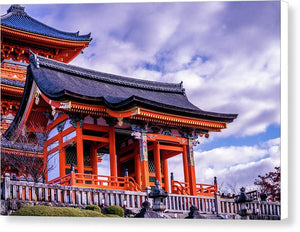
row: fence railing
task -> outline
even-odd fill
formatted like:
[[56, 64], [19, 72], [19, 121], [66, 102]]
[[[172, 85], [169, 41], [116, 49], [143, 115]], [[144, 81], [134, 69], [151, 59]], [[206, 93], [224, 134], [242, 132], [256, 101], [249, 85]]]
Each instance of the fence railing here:
[[132, 177], [127, 176], [121, 177], [106, 176], [102, 175], [84, 174], [71, 172], [70, 174], [52, 180], [47, 183], [50, 184], [57, 184], [65, 186], [73, 186], [93, 188], [97, 188], [117, 190], [142, 191], [141, 190], [139, 186]]
[[94, 188], [88, 188], [73, 186], [65, 186], [53, 184], [33, 183], [35, 182], [20, 181], [10, 180], [9, 178], [5, 177], [3, 182], [1, 199], [6, 200], [26, 201], [41, 202], [50, 202], [58, 205], [71, 206], [83, 206], [91, 204], [100, 205], [102, 204], [109, 205], [127, 206], [127, 208], [135, 209], [139, 209], [143, 201], [145, 201], [147, 195], [145, 192], [129, 191], [113, 190]]
[[166, 208], [166, 212], [177, 213], [186, 213], [190, 211], [190, 207], [193, 205], [197, 207], [201, 213], [216, 213], [215, 200], [215, 199], [211, 197], [195, 196], [187, 195], [173, 194], [169, 194], [167, 198], [165, 200]]
[[[171, 192], [177, 194], [186, 195], [190, 195], [190, 187], [188, 182], [182, 182], [176, 181], [171, 179]], [[201, 196], [214, 197], [214, 193], [218, 191], [217, 189], [217, 185], [205, 184], [196, 184], [196, 192], [198, 196]]]
[[[115, 190], [99, 188], [92, 188], [54, 184], [37, 183], [25, 181], [11, 180], [10, 177], [5, 177], [3, 182], [1, 198], [5, 200], [30, 201], [37, 202], [50, 202], [64, 205], [65, 206], [83, 206], [91, 204], [102, 205], [100, 204], [111, 205], [117, 205], [122, 206], [126, 205], [127, 208], [138, 211], [141, 207], [142, 203], [146, 200], [147, 196], [147, 192], [120, 190]], [[189, 212], [191, 205], [197, 206], [200, 211], [210, 213], [214, 211], [215, 207], [214, 198], [206, 197], [194, 196], [175, 194], [169, 194], [167, 198], [164, 201], [166, 208], [166, 212], [175, 212], [180, 213]], [[66, 182], [66, 178], [62, 178], [62, 183]], [[153, 199], [148, 199], [151, 203]]]
[[[271, 202], [256, 200], [252, 200], [254, 201], [248, 202], [246, 203], [246, 207], [252, 212], [250, 213], [254, 215], [275, 216], [279, 216], [280, 218], [281, 211], [280, 213], [281, 208], [279, 202]], [[219, 206], [220, 207], [218, 207], [221, 213], [230, 215], [231, 214], [238, 214], [240, 210], [240, 204], [235, 203], [234, 199], [229, 199], [219, 198], [218, 202]]]
[[[91, 204], [100, 205], [117, 205], [122, 206], [126, 205], [127, 208], [137, 211], [141, 209], [141, 205], [147, 198], [147, 193], [138, 191], [116, 190], [97, 188], [92, 188], [51, 184], [38, 183], [25, 181], [11, 180], [9, 176], [5, 176], [3, 179], [1, 191], [1, 199], [6, 200], [25, 201], [29, 202], [48, 203], [53, 203], [53, 205], [59, 205], [76, 207], [77, 206], [83, 206]], [[196, 206], [201, 213], [214, 213], [230, 215], [238, 214], [240, 209], [240, 205], [234, 202], [234, 199], [226, 199], [219, 196], [215, 197], [201, 196], [195, 196], [170, 193], [164, 200], [166, 207], [166, 212], [173, 213], [185, 213], [189, 212], [192, 205]], [[247, 208], [253, 211], [251, 212], [257, 215], [276, 216], [280, 217], [280, 203], [276, 202], [267, 202], [255, 200], [246, 204]], [[153, 199], [147, 199], [151, 202]]]

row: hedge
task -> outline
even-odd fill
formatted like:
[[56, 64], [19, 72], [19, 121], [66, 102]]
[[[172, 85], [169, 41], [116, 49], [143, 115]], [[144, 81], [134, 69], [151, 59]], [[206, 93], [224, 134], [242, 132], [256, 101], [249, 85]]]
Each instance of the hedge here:
[[88, 210], [84, 210], [76, 208], [68, 207], [59, 207], [47, 206], [38, 205], [34, 206], [25, 206], [18, 210], [12, 213], [11, 215], [16, 216], [55, 216], [76, 217], [103, 217], [105, 216], [101, 213], [96, 211]]

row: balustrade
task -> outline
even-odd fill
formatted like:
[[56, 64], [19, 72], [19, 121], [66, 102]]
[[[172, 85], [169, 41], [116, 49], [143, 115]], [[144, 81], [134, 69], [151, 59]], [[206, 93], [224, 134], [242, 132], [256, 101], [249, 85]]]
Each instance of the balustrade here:
[[[50, 202], [54, 204], [66, 206], [82, 206], [92, 204], [99, 205], [103, 204], [124, 206], [125, 203], [127, 208], [138, 211], [141, 207], [141, 204], [147, 199], [147, 193], [139, 191], [115, 190], [100, 188], [93, 188], [55, 184], [47, 184], [30, 182], [26, 181], [10, 180], [10, 176], [6, 176], [3, 178], [1, 199], [32, 202]], [[218, 208], [219, 214], [225, 214], [230, 215], [237, 214], [239, 210], [239, 204], [235, 203], [233, 199], [225, 199], [218, 196], [217, 201], [218, 207], [216, 207], [216, 201], [214, 197], [202, 196], [196, 196], [177, 194], [172, 194], [167, 195], [169, 196], [163, 200], [166, 206], [166, 212], [175, 213], [185, 213], [189, 212], [191, 205], [195, 205], [201, 213], [215, 213], [216, 208]], [[254, 201], [247, 203], [247, 207], [252, 210], [254, 214], [269, 216], [280, 216], [280, 203], [276, 202], [266, 202], [254, 200]]]

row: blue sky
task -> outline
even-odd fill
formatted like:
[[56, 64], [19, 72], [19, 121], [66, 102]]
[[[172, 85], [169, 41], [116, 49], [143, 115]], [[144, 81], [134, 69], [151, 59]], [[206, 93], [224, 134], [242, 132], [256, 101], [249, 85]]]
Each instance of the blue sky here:
[[[280, 164], [280, 6], [280, 1], [252, 2], [242, 2], [206, 2], [107, 4], [82, 4], [24, 5], [29, 15], [38, 20], [58, 29], [71, 32], [80, 31], [81, 35], [91, 32], [93, 40], [88, 48], [72, 62], [72, 64], [106, 72], [144, 79], [178, 83], [182, 81], [188, 97], [191, 102], [203, 110], [226, 113], [239, 113], [238, 118], [220, 133], [211, 133], [209, 139], [201, 138], [200, 144], [195, 150], [196, 175], [198, 183], [211, 183], [216, 175], [224, 191], [229, 185], [238, 187], [245, 186], [250, 188], [258, 175], [262, 175]], [[182, 178], [182, 165], [180, 156], [169, 161], [170, 169], [178, 179]], [[5, 14], [8, 6], [2, 6], [1, 15]]]

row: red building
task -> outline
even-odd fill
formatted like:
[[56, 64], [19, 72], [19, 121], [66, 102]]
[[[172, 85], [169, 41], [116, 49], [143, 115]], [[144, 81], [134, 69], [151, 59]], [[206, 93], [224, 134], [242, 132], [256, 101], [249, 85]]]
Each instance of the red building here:
[[[90, 35], [79, 35], [79, 33], [69, 33], [52, 28], [36, 20], [28, 15], [22, 6], [18, 5], [12, 5], [5, 15], [1, 16], [1, 129], [0, 133], [3, 134], [9, 126], [14, 118], [19, 108], [25, 83], [27, 66], [29, 63], [29, 49], [37, 54], [56, 60], [68, 63], [78, 55], [84, 48], [88, 46], [91, 40]], [[1, 142], [2, 164], [7, 164], [1, 166], [2, 173], [6, 172], [11, 173], [15, 173], [18, 177], [22, 174], [14, 167], [5, 161], [5, 156], [11, 154], [17, 154], [42, 155], [42, 149], [31, 146], [25, 146], [21, 144], [13, 144], [1, 136]]]
[[[145, 187], [154, 186], [155, 180], [159, 180], [163, 188], [167, 191], [175, 193], [193, 195], [211, 195], [217, 190], [217, 186], [213, 185], [196, 183], [195, 167], [193, 147], [197, 144], [197, 137], [202, 136], [208, 137], [210, 132], [219, 132], [236, 118], [237, 114], [227, 114], [204, 111], [192, 104], [187, 98], [182, 83], [176, 84], [148, 81], [99, 72], [67, 64], [59, 61], [67, 61], [66, 51], [57, 57], [46, 56], [33, 50], [27, 70], [27, 76], [23, 95], [19, 110], [12, 123], [4, 135], [7, 140], [19, 143], [21, 134], [30, 136], [37, 141], [42, 140], [36, 135], [41, 134], [43, 138], [43, 152], [44, 164], [48, 169], [46, 179], [47, 183], [53, 183], [101, 188], [143, 191]], [[182, 162], [184, 173], [184, 182], [169, 179], [170, 172], [167, 160], [182, 153]], [[110, 175], [105, 177], [97, 166], [103, 156], [109, 156], [109, 163]], [[90, 40], [86, 35], [86, 47]]]

